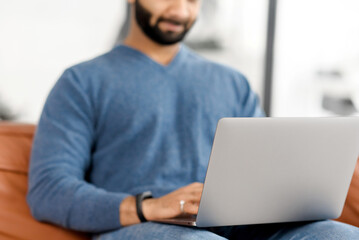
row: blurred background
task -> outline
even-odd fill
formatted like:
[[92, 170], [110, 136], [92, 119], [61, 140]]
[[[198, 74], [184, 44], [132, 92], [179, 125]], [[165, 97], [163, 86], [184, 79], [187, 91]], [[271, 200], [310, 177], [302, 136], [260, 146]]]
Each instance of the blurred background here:
[[[262, 105], [268, 116], [280, 117], [289, 116], [323, 116], [356, 115], [359, 108], [359, 17], [359, 0], [204, 0], [199, 19], [185, 41], [188, 46], [205, 57], [234, 67], [246, 75], [254, 89], [260, 97]], [[108, 51], [121, 41], [127, 33], [128, 19], [128, 7], [125, 0], [109, 0], [105, 1], [85, 0], [54, 0], [50, 1], [40, 0], [27, 1], [23, 0], [0, 0], [0, 119], [33, 123], [37, 123], [44, 103], [49, 92], [65, 68]]]

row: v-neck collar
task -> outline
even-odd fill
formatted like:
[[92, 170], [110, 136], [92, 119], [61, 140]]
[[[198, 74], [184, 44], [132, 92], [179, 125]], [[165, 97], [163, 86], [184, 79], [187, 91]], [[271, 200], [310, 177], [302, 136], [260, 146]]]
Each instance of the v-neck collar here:
[[160, 70], [168, 71], [177, 66], [181, 59], [184, 51], [185, 51], [184, 48], [183, 44], [181, 44], [178, 51], [175, 56], [168, 65], [164, 65], [160, 63], [159, 63], [151, 58], [147, 55], [140, 51], [136, 49], [131, 47], [124, 44], [121, 44], [116, 47], [118, 48], [125, 49], [123, 50], [127, 51], [154, 66], [157, 68], [162, 69]]

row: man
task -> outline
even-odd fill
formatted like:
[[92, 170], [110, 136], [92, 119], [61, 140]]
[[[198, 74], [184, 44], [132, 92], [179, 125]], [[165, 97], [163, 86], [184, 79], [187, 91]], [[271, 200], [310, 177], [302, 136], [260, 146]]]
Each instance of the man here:
[[[34, 142], [31, 162], [28, 200], [33, 216], [41, 221], [48, 221], [69, 228], [93, 233], [101, 239], [212, 239], [257, 237], [263, 239], [271, 238], [312, 237], [327, 239], [339, 236], [350, 239], [359, 234], [357, 228], [331, 221], [325, 221], [308, 224], [274, 224], [258, 226], [227, 227], [202, 229], [190, 228], [150, 222], [157, 219], [197, 213], [214, 133], [217, 122], [221, 117], [260, 117], [264, 115], [257, 99], [245, 78], [235, 70], [208, 61], [196, 55], [180, 43], [195, 21], [200, 7], [200, 0], [128, 0], [132, 5], [132, 20], [129, 34], [123, 44], [104, 55], [66, 70], [49, 95], [42, 114]], [[151, 190], [153, 198], [147, 198], [142, 193]]]

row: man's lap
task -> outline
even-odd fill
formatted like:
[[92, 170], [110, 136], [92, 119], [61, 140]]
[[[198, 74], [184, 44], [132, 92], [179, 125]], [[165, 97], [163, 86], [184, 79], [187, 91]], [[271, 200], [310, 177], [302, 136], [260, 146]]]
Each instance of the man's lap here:
[[151, 222], [147, 222], [122, 228], [118, 230], [102, 234], [93, 238], [96, 240], [111, 240], [124, 239], [128, 240], [135, 239], [144, 239], [142, 240], [151, 239], [159, 239], [157, 240], [166, 239], [186, 239], [190, 240], [203, 239], [213, 240], [226, 239], [209, 231], [202, 229], [187, 227], [165, 224]]
[[226, 239], [290, 239], [359, 239], [359, 228], [354, 227], [352, 226], [334, 221], [328, 220], [326, 221], [294, 223], [272, 224], [251, 225], [243, 226], [207, 228], [203, 229], [171, 225], [149, 222], [130, 226], [96, 236], [94, 239], [106, 240], [123, 239], [189, 239], [187, 240], [201, 239], [215, 240]]

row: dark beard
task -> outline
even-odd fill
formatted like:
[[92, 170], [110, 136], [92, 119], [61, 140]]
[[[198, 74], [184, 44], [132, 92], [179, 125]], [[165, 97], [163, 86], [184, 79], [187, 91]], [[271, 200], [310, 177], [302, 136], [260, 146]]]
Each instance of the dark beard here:
[[[188, 26], [188, 22], [184, 23], [179, 22], [169, 19], [165, 19], [161, 17], [157, 20], [154, 26], [150, 26], [150, 21], [152, 17], [152, 14], [139, 3], [139, 0], [135, 0], [135, 17], [138, 24], [142, 30], [150, 39], [159, 44], [164, 45], [171, 45], [179, 42], [183, 40], [185, 36], [190, 29], [191, 28], [186, 26]], [[177, 25], [183, 25], [184, 29], [182, 33], [178, 34], [170, 31], [164, 32], [158, 26], [161, 21], [170, 22]]]

